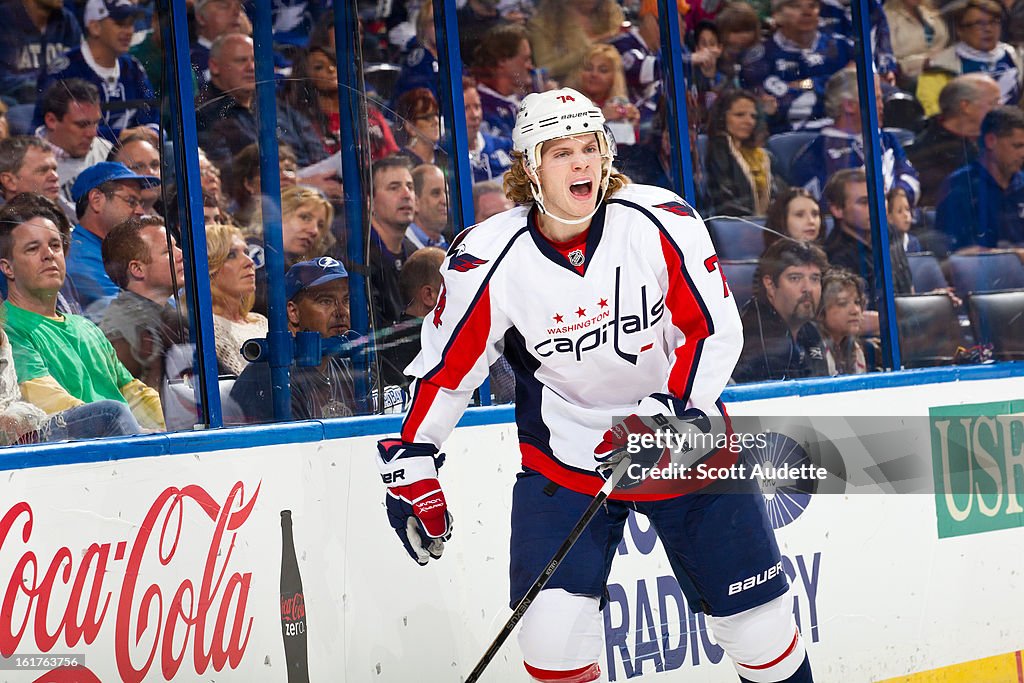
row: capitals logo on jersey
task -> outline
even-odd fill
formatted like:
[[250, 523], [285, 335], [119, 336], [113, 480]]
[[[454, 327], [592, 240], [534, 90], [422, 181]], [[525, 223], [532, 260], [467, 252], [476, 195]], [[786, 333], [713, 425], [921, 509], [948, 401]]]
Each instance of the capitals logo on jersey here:
[[[648, 330], [661, 320], [665, 311], [665, 300], [663, 295], [653, 302], [649, 302], [647, 285], [641, 285], [639, 293], [639, 310], [635, 313], [624, 313], [625, 310], [638, 310], [630, 307], [630, 302], [625, 301], [619, 286], [622, 267], [616, 267], [616, 286], [611, 305], [604, 297], [597, 302], [596, 312], [588, 316], [585, 307], [581, 306], [571, 313], [576, 316], [575, 322], [565, 323], [561, 312], [554, 316], [555, 323], [564, 323], [547, 329], [548, 338], [535, 345], [533, 350], [540, 357], [544, 358], [557, 354], [568, 354], [574, 357], [576, 362], [582, 362], [585, 353], [598, 349], [611, 342], [616, 355], [633, 365], [637, 363], [638, 355], [625, 351], [622, 346], [627, 336]], [[652, 349], [654, 344], [647, 344], [640, 348], [640, 353]], [[586, 331], [581, 335], [575, 338], [568, 333]]]
[[465, 251], [465, 246], [460, 244], [455, 250], [451, 257], [448, 268], [450, 270], [454, 270], [458, 272], [467, 272], [487, 263], [488, 261], [474, 256]]

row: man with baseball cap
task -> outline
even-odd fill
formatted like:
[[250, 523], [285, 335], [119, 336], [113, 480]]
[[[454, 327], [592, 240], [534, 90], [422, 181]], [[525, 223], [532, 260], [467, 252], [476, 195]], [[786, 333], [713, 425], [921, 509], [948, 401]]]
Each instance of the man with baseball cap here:
[[136, 174], [119, 162], [100, 162], [81, 172], [72, 187], [71, 193], [78, 221], [71, 236], [71, 250], [67, 270], [79, 303], [89, 316], [97, 316], [103, 304], [90, 311], [86, 309], [98, 301], [115, 297], [120, 290], [104, 269], [102, 254], [102, 242], [113, 227], [130, 217], [143, 215], [142, 190], [158, 186], [160, 178]]
[[[85, 38], [79, 47], [69, 51], [65, 59], [52, 63], [45, 78], [40, 78], [39, 93], [44, 92], [51, 83], [72, 78], [81, 78], [97, 86], [105, 113], [99, 127], [99, 134], [111, 142], [116, 142], [121, 131], [127, 128], [143, 125], [156, 127], [159, 122], [159, 113], [153, 87], [143, 67], [129, 52], [134, 31], [134, 22], [141, 11], [132, 0], [88, 0], [83, 17]], [[36, 127], [43, 124], [43, 114], [37, 103], [34, 119]]]
[[[348, 272], [340, 262], [328, 256], [294, 264], [285, 274], [286, 307], [289, 329], [292, 334], [303, 331], [317, 332], [324, 338], [344, 335], [350, 328]], [[293, 365], [291, 369], [291, 391], [292, 419], [314, 419], [352, 415], [355, 409], [353, 370], [348, 360], [325, 354], [320, 365], [315, 367]], [[270, 368], [266, 362], [250, 363], [236, 381], [231, 394], [250, 423], [273, 421]]]

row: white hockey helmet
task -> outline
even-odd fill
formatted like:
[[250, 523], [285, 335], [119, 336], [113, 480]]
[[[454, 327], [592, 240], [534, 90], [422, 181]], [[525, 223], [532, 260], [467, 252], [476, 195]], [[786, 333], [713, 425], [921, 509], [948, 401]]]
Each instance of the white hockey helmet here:
[[572, 224], [584, 222], [590, 218], [603, 199], [609, 180], [614, 153], [605, 129], [605, 119], [601, 111], [588, 97], [570, 87], [555, 90], [528, 94], [522, 100], [512, 133], [513, 149], [524, 155], [527, 174], [531, 180], [531, 189], [540, 210], [546, 213], [537, 170], [540, 165], [541, 148], [544, 142], [595, 132], [602, 160], [600, 191], [594, 212], [582, 219], [571, 221], [558, 218], [564, 222]]

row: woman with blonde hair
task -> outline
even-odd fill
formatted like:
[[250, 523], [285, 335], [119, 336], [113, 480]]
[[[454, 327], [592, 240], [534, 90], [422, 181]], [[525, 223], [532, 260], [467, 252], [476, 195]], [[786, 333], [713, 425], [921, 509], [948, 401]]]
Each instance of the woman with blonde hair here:
[[[281, 195], [282, 239], [285, 261], [285, 271], [296, 263], [327, 254], [336, 241], [331, 229], [334, 216], [334, 206], [316, 189], [300, 185], [283, 188]], [[256, 255], [256, 292], [253, 310], [267, 314], [267, 288], [268, 278], [263, 259], [259, 257], [264, 247], [264, 233], [261, 215], [257, 215], [244, 232], [250, 253]]]
[[621, 57], [617, 49], [607, 44], [593, 44], [586, 51], [577, 69], [570, 78], [570, 86], [588, 96], [594, 104], [600, 108], [618, 144], [634, 144], [636, 140], [636, 128], [640, 120], [640, 111], [628, 100], [625, 76]]
[[534, 64], [547, 69], [549, 78], [561, 83], [565, 82], [571, 71], [581, 60], [586, 51], [592, 44], [604, 41], [616, 35], [620, 30], [624, 17], [621, 7], [613, 0], [578, 0], [571, 2], [564, 0], [541, 0], [535, 14], [528, 25]]
[[215, 346], [220, 372], [237, 376], [245, 369], [247, 362], [241, 355], [240, 348], [247, 339], [266, 336], [268, 329], [267, 319], [262, 315], [252, 311], [256, 286], [256, 270], [241, 231], [236, 227], [223, 224], [211, 224], [206, 228], [209, 273], [214, 321]]

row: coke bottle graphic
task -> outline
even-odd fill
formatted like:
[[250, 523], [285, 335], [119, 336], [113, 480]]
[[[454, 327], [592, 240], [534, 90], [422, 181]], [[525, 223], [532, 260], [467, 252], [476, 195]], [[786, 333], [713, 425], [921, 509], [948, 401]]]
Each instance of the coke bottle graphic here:
[[280, 589], [280, 600], [281, 618], [288, 683], [309, 683], [307, 655], [307, 640], [305, 611], [303, 590], [294, 546], [291, 511], [284, 509], [281, 513], [282, 541], [282, 555]]

